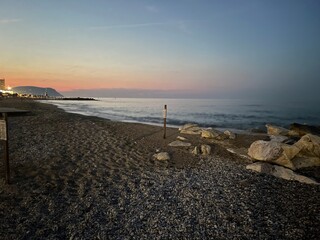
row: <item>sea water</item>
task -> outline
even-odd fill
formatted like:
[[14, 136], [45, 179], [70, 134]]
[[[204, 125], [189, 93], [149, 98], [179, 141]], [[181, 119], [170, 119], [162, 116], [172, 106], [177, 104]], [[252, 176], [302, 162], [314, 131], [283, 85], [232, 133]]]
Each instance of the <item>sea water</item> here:
[[294, 122], [313, 125], [320, 125], [320, 108], [315, 105], [298, 102], [289, 102], [283, 103], [267, 102], [255, 100], [229, 99], [161, 99], [139, 98], [102, 98], [97, 101], [88, 101], [54, 100], [49, 102], [68, 112], [100, 117], [116, 121], [135, 122], [158, 125], [163, 124], [163, 109], [166, 104], [168, 109], [167, 118], [167, 124], [171, 126], [177, 127], [187, 123], [196, 123], [203, 127], [226, 128], [244, 130], [254, 129], [256, 128], [261, 129], [268, 123], [286, 127]]

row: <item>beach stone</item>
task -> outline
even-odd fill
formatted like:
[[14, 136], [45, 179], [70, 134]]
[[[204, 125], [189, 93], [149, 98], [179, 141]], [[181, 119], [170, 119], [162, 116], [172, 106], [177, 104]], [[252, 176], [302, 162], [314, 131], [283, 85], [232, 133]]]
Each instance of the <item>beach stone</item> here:
[[196, 127], [192, 127], [190, 128], [181, 130], [180, 133], [183, 134], [196, 135], [201, 134], [202, 130], [200, 127], [194, 126]]
[[186, 141], [188, 139], [186, 138], [181, 136], [177, 136], [177, 139], [182, 141]]
[[285, 145], [284, 143], [283, 147], [282, 145], [283, 151], [282, 155], [276, 160], [290, 161], [294, 164], [294, 168], [300, 168], [309, 167], [320, 166], [320, 137], [315, 135], [310, 134], [306, 134], [297, 142], [292, 145]]
[[170, 143], [169, 146], [176, 147], [187, 147], [191, 146], [191, 143], [184, 142], [177, 140], [175, 141]]
[[159, 152], [161, 153], [154, 154], [153, 157], [154, 158], [160, 161], [165, 161], [170, 160], [170, 157], [168, 153], [166, 152]]
[[184, 130], [186, 130], [190, 128], [197, 127], [199, 126], [196, 124], [190, 123], [188, 123], [184, 125], [179, 128], [179, 131]]
[[282, 151], [281, 145], [280, 143], [272, 141], [267, 141], [259, 140], [252, 143], [248, 151], [248, 155], [254, 159], [258, 160], [267, 161], [271, 161], [277, 159], [281, 154], [283, 150]]
[[235, 139], [236, 137], [236, 135], [232, 132], [228, 130], [226, 130], [225, 132], [224, 130], [224, 134], [227, 136], [228, 136], [229, 139]]
[[288, 135], [289, 131], [289, 130], [282, 127], [277, 126], [269, 124], [266, 124], [267, 129], [267, 133], [270, 135]]
[[203, 138], [210, 139], [221, 139], [220, 135], [221, 136], [224, 134], [221, 132], [216, 130], [210, 129], [212, 130], [203, 129], [201, 133], [201, 137]]
[[211, 151], [211, 146], [204, 144], [202, 145], [201, 146], [201, 151], [202, 155], [206, 156], [209, 155], [210, 155]]
[[195, 155], [196, 155], [200, 154], [200, 150], [198, 146], [196, 146], [192, 151], [191, 153]]
[[201, 155], [205, 156], [210, 155], [211, 151], [211, 146], [204, 144], [200, 146], [197, 146], [193, 149], [191, 153], [195, 155], [203, 154]]
[[184, 134], [188, 134], [193, 135], [201, 134], [201, 130], [202, 130], [197, 124], [189, 123], [179, 128], [180, 133]]
[[282, 145], [286, 145], [281, 143], [273, 141], [267, 141], [259, 140], [254, 142], [253, 142], [248, 150], [248, 155], [252, 158], [256, 160], [269, 162], [277, 164], [293, 169], [295, 169], [294, 165], [293, 164], [289, 159], [283, 158], [279, 158], [283, 151]]
[[311, 184], [315, 184], [319, 185], [320, 184], [316, 181], [310, 178], [300, 175], [289, 169], [284, 167], [261, 162], [257, 162], [246, 166], [246, 169], [254, 171], [261, 173], [272, 175], [278, 178], [281, 178], [287, 180], [298, 181], [302, 183]]

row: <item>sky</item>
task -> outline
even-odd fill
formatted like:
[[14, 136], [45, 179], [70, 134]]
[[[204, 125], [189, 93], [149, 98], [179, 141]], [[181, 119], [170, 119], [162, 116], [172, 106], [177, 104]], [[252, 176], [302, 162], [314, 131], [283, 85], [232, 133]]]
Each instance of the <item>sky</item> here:
[[0, 0], [0, 78], [5, 78], [8, 86], [29, 86], [52, 87], [66, 95], [89, 95], [106, 96], [112, 92], [124, 96], [151, 94], [156, 93], [160, 96], [227, 98], [252, 97], [306, 98], [320, 101], [320, 1], [316, 0], [177, 0], [30, 0]]

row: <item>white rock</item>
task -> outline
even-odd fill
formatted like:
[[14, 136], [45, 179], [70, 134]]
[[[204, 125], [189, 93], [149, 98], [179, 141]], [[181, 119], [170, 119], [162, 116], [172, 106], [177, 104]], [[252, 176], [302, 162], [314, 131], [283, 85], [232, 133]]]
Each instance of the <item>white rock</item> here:
[[177, 139], [182, 141], [186, 141], [187, 139], [186, 138], [181, 136], [177, 136]]
[[287, 180], [293, 180], [298, 181], [302, 183], [312, 184], [316, 184], [319, 185], [319, 183], [312, 179], [304, 176], [302, 175], [297, 174], [291, 170], [283, 167], [281, 166], [274, 165], [267, 163], [257, 162], [246, 166], [246, 169], [252, 170], [261, 173], [269, 174], [274, 176], [278, 178], [281, 178]]
[[201, 144], [201, 151], [202, 155], [206, 156], [209, 155], [210, 155], [211, 151], [211, 146], [203, 144], [202, 146]]
[[168, 153], [166, 152], [159, 152], [161, 153], [154, 154], [153, 157], [154, 158], [160, 161], [165, 161], [170, 160], [170, 157]]
[[184, 142], [177, 140], [175, 141], [170, 143], [169, 146], [176, 147], [187, 147], [191, 146], [191, 143]]
[[232, 132], [228, 130], [224, 131], [224, 134], [230, 138], [228, 139], [235, 139], [236, 137], [236, 135]]
[[281, 147], [281, 144], [277, 142], [259, 140], [252, 143], [248, 151], [248, 155], [254, 159], [258, 160], [267, 161], [271, 161], [277, 159], [281, 154], [283, 150]]
[[200, 150], [198, 146], [197, 146], [192, 150], [192, 154], [196, 155], [200, 154]]
[[200, 127], [194, 126], [196, 127], [191, 127], [187, 129], [183, 129], [179, 132], [182, 134], [196, 135], [201, 134], [202, 129]]
[[198, 125], [197, 124], [189, 123], [187, 124], [186, 124], [180, 127], [179, 130], [179, 131], [184, 130], [186, 130], [193, 127], [198, 127]]
[[212, 139], [217, 138], [219, 136], [219, 132], [218, 131], [210, 130], [205, 130], [203, 129], [201, 133], [201, 137], [203, 138]]
[[267, 141], [259, 140], [252, 143], [248, 151], [248, 155], [252, 158], [257, 160], [269, 162], [284, 166], [290, 168], [294, 170], [295, 168], [292, 162], [288, 159], [284, 157], [283, 156], [283, 150], [287, 145], [285, 144], [273, 141]]

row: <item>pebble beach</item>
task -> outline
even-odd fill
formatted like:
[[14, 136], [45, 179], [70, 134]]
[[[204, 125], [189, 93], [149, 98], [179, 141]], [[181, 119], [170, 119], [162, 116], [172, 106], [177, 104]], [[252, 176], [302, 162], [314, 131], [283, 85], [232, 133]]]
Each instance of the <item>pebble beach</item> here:
[[[3, 159], [0, 163], [0, 239], [320, 239], [320, 186], [285, 180], [246, 170], [245, 166], [252, 161], [229, 152], [217, 143], [204, 142], [212, 147], [212, 153], [208, 156], [195, 156], [191, 154], [192, 147], [175, 148], [167, 145], [181, 135], [176, 128], [167, 128], [167, 138], [163, 140], [163, 131], [162, 127], [133, 123], [116, 122], [100, 118], [67, 113], [53, 105], [30, 100], [12, 99], [2, 99], [0, 103], [0, 107], [13, 107], [31, 112], [20, 116], [9, 116], [9, 148], [11, 175], [11, 185], [5, 185]], [[233, 144], [247, 149], [254, 140], [265, 136], [240, 135]], [[160, 161], [153, 159], [153, 155], [160, 151], [167, 151], [171, 157], [169, 161]], [[193, 147], [206, 141], [194, 136], [182, 136], [189, 139]], [[310, 174], [319, 181], [319, 171], [305, 169], [305, 174]]]

